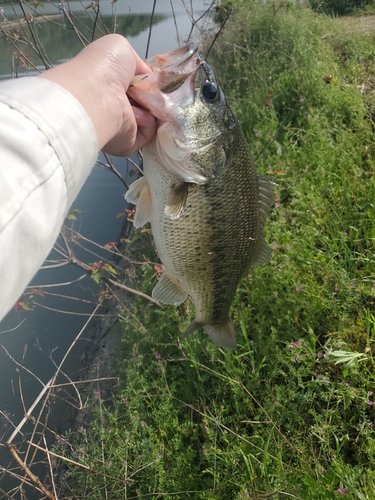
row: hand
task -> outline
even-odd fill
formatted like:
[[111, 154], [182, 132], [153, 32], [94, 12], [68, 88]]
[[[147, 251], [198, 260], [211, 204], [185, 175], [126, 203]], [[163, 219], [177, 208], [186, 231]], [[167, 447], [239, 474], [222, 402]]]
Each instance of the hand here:
[[140, 149], [149, 143], [155, 135], [156, 129], [155, 119], [149, 111], [131, 106], [126, 93], [133, 76], [139, 74], [151, 73], [150, 69], [134, 50], [126, 39], [120, 35], [112, 34], [103, 37], [90, 44], [71, 60], [41, 74], [38, 77], [47, 79], [56, 83], [68, 90], [83, 106], [94, 124], [98, 139], [99, 149], [117, 156], [125, 156]]

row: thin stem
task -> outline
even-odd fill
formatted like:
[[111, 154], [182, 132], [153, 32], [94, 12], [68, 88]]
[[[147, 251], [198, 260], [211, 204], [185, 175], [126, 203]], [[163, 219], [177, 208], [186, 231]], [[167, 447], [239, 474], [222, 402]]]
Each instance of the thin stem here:
[[225, 25], [229, 18], [232, 13], [232, 9], [230, 9], [227, 15], [221, 25], [219, 30], [217, 32], [206, 54], [205, 58], [207, 61], [207, 59], [212, 48], [218, 37]]
[[153, 24], [155, 9], [157, 0], [154, 0], [153, 5], [152, 13], [151, 16], [149, 32], [147, 44], [145, 57], [147, 60], [149, 49], [151, 37], [152, 28]]
[[93, 42], [94, 41], [95, 33], [98, 21], [100, 9], [99, 4], [98, 2], [97, 7], [95, 12], [96, 14], [94, 22], [94, 25], [92, 31], [91, 42]]

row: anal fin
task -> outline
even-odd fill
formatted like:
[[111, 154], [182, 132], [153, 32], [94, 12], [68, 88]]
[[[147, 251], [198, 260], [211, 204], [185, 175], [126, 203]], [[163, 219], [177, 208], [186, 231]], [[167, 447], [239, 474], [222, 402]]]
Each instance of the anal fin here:
[[136, 205], [136, 212], [133, 224], [135, 228], [139, 228], [145, 225], [146, 223], [151, 221], [152, 215], [152, 200], [150, 191], [149, 186], [145, 177], [143, 176], [131, 184], [128, 190], [125, 194], [125, 199], [130, 203]]
[[164, 271], [161, 275], [158, 282], [154, 288], [152, 292], [152, 297], [156, 300], [162, 303], [177, 306], [184, 302], [187, 298], [188, 294], [180, 287], [169, 278]]

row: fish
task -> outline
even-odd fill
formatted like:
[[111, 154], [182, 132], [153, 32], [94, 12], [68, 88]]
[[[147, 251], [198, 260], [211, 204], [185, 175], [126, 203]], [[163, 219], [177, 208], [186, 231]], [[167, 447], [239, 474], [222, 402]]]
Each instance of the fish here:
[[178, 306], [190, 298], [195, 307], [195, 316], [185, 332], [183, 338], [201, 328], [218, 347], [236, 350], [235, 327], [229, 313], [240, 281], [251, 267], [270, 261], [271, 252], [263, 237], [263, 228], [274, 200], [273, 183], [257, 173], [241, 126], [228, 105], [213, 68], [205, 61], [194, 42], [167, 53], [146, 60], [153, 72], [149, 74], [134, 76], [127, 94], [137, 103], [151, 112], [157, 118], [157, 132], [151, 143], [143, 149], [143, 165], [144, 175], [131, 184], [125, 196], [126, 200], [136, 206], [133, 226], [138, 229], [150, 221], [156, 249], [164, 268], [151, 296], [161, 303]]

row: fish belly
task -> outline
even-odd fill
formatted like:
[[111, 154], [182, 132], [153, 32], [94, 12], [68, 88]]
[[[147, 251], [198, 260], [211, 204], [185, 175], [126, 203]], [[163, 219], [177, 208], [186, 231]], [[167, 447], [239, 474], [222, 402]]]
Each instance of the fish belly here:
[[251, 263], [259, 233], [259, 200], [256, 174], [252, 167], [240, 169], [240, 175], [234, 171], [231, 164], [208, 184], [190, 187], [186, 207], [181, 216], [175, 220], [165, 214], [165, 208], [176, 180], [161, 167], [155, 159], [152, 145], [144, 149], [144, 172], [151, 191], [153, 213], [151, 223], [154, 240], [159, 257], [164, 266], [164, 273], [192, 299], [196, 310], [195, 323], [203, 326], [207, 324], [219, 324], [229, 320], [229, 311], [239, 282]]

